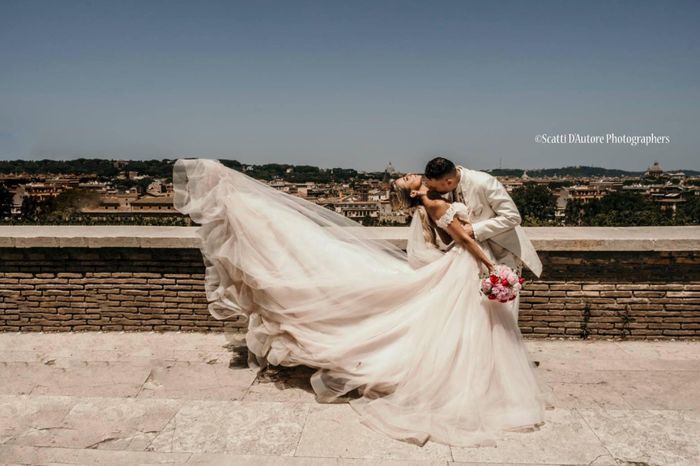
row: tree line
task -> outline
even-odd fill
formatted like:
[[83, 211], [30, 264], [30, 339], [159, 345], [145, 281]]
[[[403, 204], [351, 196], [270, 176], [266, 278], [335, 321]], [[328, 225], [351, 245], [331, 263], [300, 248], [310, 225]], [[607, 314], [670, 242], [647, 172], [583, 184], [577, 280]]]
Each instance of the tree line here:
[[685, 202], [679, 203], [675, 212], [670, 208], [662, 209], [661, 205], [638, 192], [628, 191], [615, 191], [607, 193], [602, 198], [585, 201], [578, 199], [568, 199], [561, 220], [556, 220], [556, 196], [550, 188], [539, 184], [530, 183], [514, 189], [511, 195], [521, 214], [523, 226], [649, 226], [694, 225], [700, 224], [700, 197], [693, 191], [684, 192]]

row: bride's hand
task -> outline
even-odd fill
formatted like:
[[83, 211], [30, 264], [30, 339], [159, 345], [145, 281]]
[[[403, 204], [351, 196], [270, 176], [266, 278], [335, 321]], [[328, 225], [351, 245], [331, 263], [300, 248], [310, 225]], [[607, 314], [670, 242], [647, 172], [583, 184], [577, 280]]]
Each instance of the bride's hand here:
[[493, 272], [495, 272], [495, 264], [494, 264], [491, 262], [490, 262], [485, 263], [485, 264], [488, 270], [489, 274]]
[[428, 188], [426, 185], [422, 184], [418, 190], [411, 190], [410, 195], [410, 197], [414, 198], [415, 197], [420, 197], [426, 195], [428, 192]]

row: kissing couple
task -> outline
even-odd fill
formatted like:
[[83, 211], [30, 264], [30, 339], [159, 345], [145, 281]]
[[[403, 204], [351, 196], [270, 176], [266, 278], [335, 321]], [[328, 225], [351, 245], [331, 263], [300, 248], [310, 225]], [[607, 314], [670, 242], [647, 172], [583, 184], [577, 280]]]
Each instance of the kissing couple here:
[[517, 321], [517, 299], [504, 303], [487, 299], [481, 291], [479, 273], [501, 263], [518, 270], [524, 262], [538, 277], [542, 268], [536, 253], [521, 228], [517, 208], [500, 182], [487, 173], [466, 169], [440, 157], [429, 161], [423, 176], [410, 174], [391, 182], [390, 200], [396, 208], [414, 210], [405, 251], [376, 232], [314, 202], [277, 190], [215, 159], [177, 159], [173, 166], [174, 207], [202, 226], [196, 229], [205, 268], [204, 288], [210, 313], [217, 319], [246, 319], [245, 342], [249, 352], [248, 365], [253, 368], [305, 365], [316, 369], [309, 381], [318, 403], [334, 403], [346, 399], [364, 425], [391, 438], [423, 446], [429, 441], [458, 446], [474, 446], [493, 441], [499, 431], [533, 431], [543, 425], [549, 397], [525, 346]]
[[[539, 278], [542, 271], [542, 264], [534, 247], [521, 226], [521, 217], [516, 205], [506, 189], [498, 179], [486, 172], [466, 168], [443, 157], [436, 157], [428, 162], [423, 176], [410, 173], [392, 182], [390, 197], [393, 210], [413, 210], [407, 245], [408, 260], [416, 268], [436, 259], [456, 244], [464, 246], [481, 263], [481, 271], [492, 271], [495, 264], [505, 264], [521, 276], [524, 264]], [[519, 306], [519, 294], [511, 307], [517, 320]]]

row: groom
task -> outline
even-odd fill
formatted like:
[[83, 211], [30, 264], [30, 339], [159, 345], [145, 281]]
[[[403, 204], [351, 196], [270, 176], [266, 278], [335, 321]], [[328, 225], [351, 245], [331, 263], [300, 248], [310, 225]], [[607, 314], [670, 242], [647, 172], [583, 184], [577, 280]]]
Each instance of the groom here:
[[[504, 263], [520, 273], [524, 264], [538, 277], [542, 274], [542, 264], [536, 251], [520, 225], [521, 219], [517, 207], [501, 182], [491, 174], [457, 165], [444, 157], [436, 157], [427, 163], [424, 175], [429, 188], [442, 194], [447, 200], [463, 202], [472, 206], [473, 223], [467, 223], [464, 227], [467, 233], [478, 242], [487, 243], [493, 253], [496, 263]], [[519, 298], [515, 307], [517, 312]]]

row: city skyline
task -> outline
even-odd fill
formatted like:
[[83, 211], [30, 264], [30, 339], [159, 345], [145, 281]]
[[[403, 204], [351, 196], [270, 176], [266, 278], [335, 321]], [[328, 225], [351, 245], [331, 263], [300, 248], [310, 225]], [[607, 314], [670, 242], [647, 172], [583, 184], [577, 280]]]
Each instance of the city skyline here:
[[[633, 175], [640, 174], [652, 169], [667, 173], [683, 172], [695, 177], [700, 171], [689, 168], [669, 168], [656, 160], [647, 167], [634, 169], [622, 169], [613, 167], [597, 166], [581, 164], [551, 167], [524, 168], [515, 166], [511, 167], [471, 167], [462, 163], [457, 160], [453, 160], [456, 165], [462, 165], [467, 168], [492, 172], [497, 171], [517, 171], [521, 170], [525, 173], [529, 172], [578, 169], [599, 169], [611, 171], [621, 171]], [[253, 162], [223, 157], [205, 157], [221, 161], [236, 162], [244, 166], [252, 166], [278, 165], [296, 167], [308, 166], [326, 170], [338, 169], [345, 170], [354, 170], [360, 173], [381, 173], [387, 170], [402, 174], [407, 173], [422, 173], [423, 167], [416, 169], [409, 169], [399, 166], [390, 161], [380, 168], [363, 170], [352, 166], [344, 165], [330, 166], [303, 164], [291, 162]], [[174, 162], [176, 158], [167, 157], [148, 159], [126, 159], [122, 157], [77, 157], [65, 159], [52, 159], [48, 158], [34, 159], [0, 159], [0, 169], [3, 162], [7, 163], [18, 162], [40, 162], [44, 161], [69, 163], [81, 159], [88, 161], [102, 160], [115, 162], [119, 161], [132, 162], [155, 161], [168, 162]]]
[[[610, 2], [591, 3], [519, 2], [474, 3], [445, 1], [427, 4], [400, 2], [307, 2], [281, 3], [197, 2], [24, 2], [4, 0], [0, 10], [0, 160], [27, 159], [123, 158], [136, 160], [188, 157], [237, 159], [256, 164], [287, 163], [377, 171], [389, 162], [408, 171], [419, 171], [432, 156], [441, 155], [470, 168], [553, 168], [581, 165], [642, 172], [657, 159], [666, 170], [700, 170], [696, 130], [700, 115], [698, 3]], [[536, 137], [563, 133], [669, 136], [669, 143], [633, 147], [627, 144], [539, 143]]]

